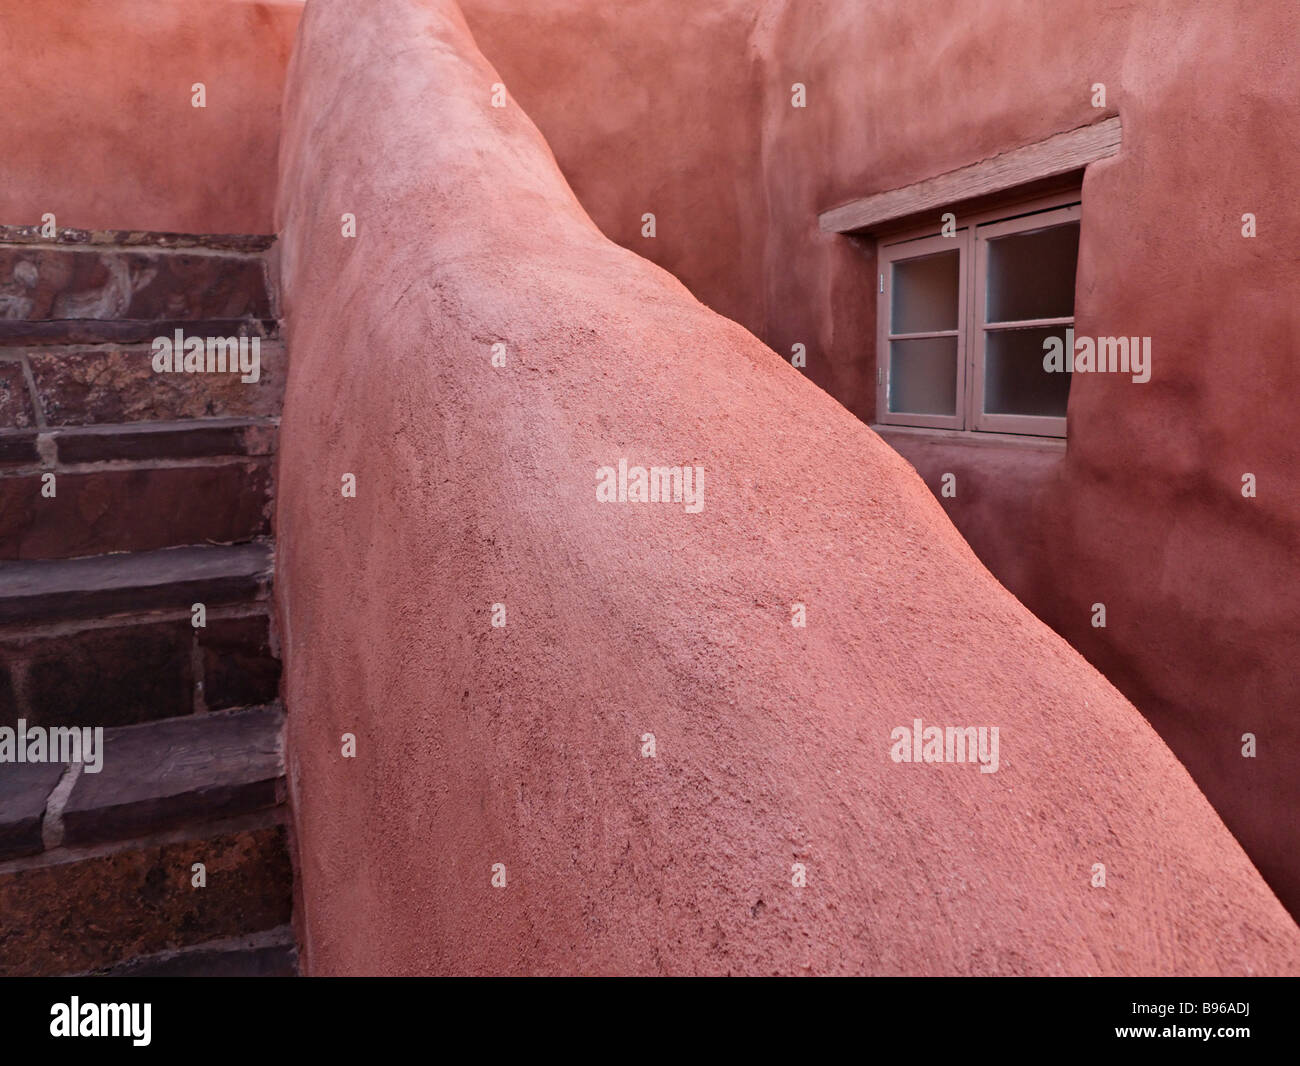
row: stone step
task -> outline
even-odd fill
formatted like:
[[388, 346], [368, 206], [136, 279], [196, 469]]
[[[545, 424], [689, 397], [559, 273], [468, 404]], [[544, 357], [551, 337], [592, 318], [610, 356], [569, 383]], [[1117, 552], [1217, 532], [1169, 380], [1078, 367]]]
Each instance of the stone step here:
[[48, 243], [5, 242], [0, 234], [0, 318], [6, 322], [135, 321], [139, 322], [227, 320], [273, 320], [274, 314], [262, 253], [142, 244], [130, 246], [90, 245], [53, 240]]
[[283, 340], [262, 340], [259, 344], [259, 379], [245, 383], [237, 373], [155, 373], [150, 345], [65, 345], [43, 348], [0, 348], [0, 431], [227, 417], [260, 418], [277, 417], [282, 407], [286, 365]]
[[291, 926], [285, 925], [261, 933], [212, 941], [172, 951], [141, 957], [88, 973], [86, 976], [137, 977], [289, 977], [298, 975], [297, 949]]
[[[36, 726], [120, 726], [207, 711], [266, 703], [277, 697], [280, 672], [265, 595], [271, 576], [270, 545], [256, 543], [234, 547], [200, 547], [62, 561], [0, 564], [0, 723], [21, 718]], [[203, 626], [195, 627], [194, 603], [204, 604]]]
[[[133, 960], [215, 940], [248, 935], [288, 925], [292, 918], [292, 873], [284, 808], [278, 808], [255, 815], [138, 841], [122, 842], [90, 849], [56, 849], [34, 857], [0, 863], [0, 976], [49, 976], [81, 973], [127, 964]], [[194, 887], [194, 863], [204, 864], [206, 887]]]
[[48, 453], [54, 467], [88, 463], [169, 460], [268, 455], [273, 453], [277, 421], [269, 418], [205, 418], [198, 419], [105, 425], [80, 425], [0, 434], [0, 446], [10, 441], [10, 451], [0, 451], [0, 462], [9, 454], [7, 465], [16, 465], [17, 441], [23, 441], [31, 446], [22, 456], [34, 463], [40, 463], [42, 446]]
[[[18, 762], [8, 757], [0, 765], [0, 861], [41, 853], [52, 846], [79, 847], [140, 838], [278, 806], [285, 800], [281, 738], [284, 716], [276, 703], [260, 707], [196, 715], [123, 727], [100, 729], [92, 752], [84, 747], [86, 725], [74, 754], [83, 765], [70, 769], [66, 762]], [[13, 750], [31, 754], [39, 732], [42, 756], [53, 755], [50, 730], [27, 721], [20, 724], [5, 720], [0, 725], [14, 732], [7, 737]], [[40, 832], [32, 832], [32, 820], [40, 822]]]
[[59, 227], [53, 237], [45, 237], [42, 226], [24, 225], [0, 225], [0, 244], [6, 244], [92, 248], [102, 246], [117, 248], [131, 248], [142, 246], [149, 248], [223, 251], [249, 253], [264, 253], [272, 248], [276, 238], [270, 234], [201, 234], [135, 230], [90, 230]]
[[0, 628], [0, 722], [22, 718], [32, 724], [47, 726], [115, 726], [270, 702], [278, 695], [280, 664], [272, 643], [267, 603], [257, 601], [225, 607], [207, 606], [206, 626], [194, 628], [189, 604], [167, 611], [83, 621]]
[[278, 328], [277, 320], [269, 318], [216, 318], [186, 319], [185, 318], [133, 319], [0, 319], [0, 343], [3, 347], [101, 344], [150, 346], [156, 337], [173, 337], [178, 328], [187, 336], [218, 337], [246, 337], [275, 338]]
[[213, 607], [264, 599], [270, 582], [272, 561], [270, 545], [260, 541], [246, 544], [195, 546], [69, 559], [28, 561], [0, 564], [0, 626], [98, 618], [172, 609], [188, 611], [193, 602]]
[[[230, 944], [213, 949], [209, 942], [282, 929], [291, 918], [292, 886], [285, 821], [285, 785], [281, 747], [283, 715], [275, 706], [104, 730], [98, 772], [91, 773], [93, 762], [69, 767], [0, 763], [0, 839], [7, 843], [0, 862], [0, 975], [45, 975], [165, 964], [165, 958], [143, 958], [199, 945], [228, 954]], [[41, 834], [30, 833], [31, 811], [41, 807]], [[195, 863], [203, 864], [206, 886], [195, 886]]]
[[273, 419], [204, 419], [183, 421], [0, 432], [0, 559], [60, 559], [114, 552], [143, 551], [204, 542], [242, 542], [269, 535], [272, 509], [273, 457], [277, 426]]
[[92, 774], [88, 768], [79, 773], [62, 809], [63, 844], [75, 846], [135, 838], [199, 822], [237, 815], [282, 804], [284, 781], [280, 742], [284, 716], [276, 707], [269, 707], [185, 717], [104, 731], [100, 770]]
[[[269, 456], [236, 461], [132, 466], [118, 469], [55, 471], [52, 483], [43, 472], [0, 478], [0, 560], [56, 560], [110, 553], [143, 552], [192, 544], [244, 542], [271, 534], [273, 459]], [[49, 485], [57, 492], [51, 499], [41, 493]]]

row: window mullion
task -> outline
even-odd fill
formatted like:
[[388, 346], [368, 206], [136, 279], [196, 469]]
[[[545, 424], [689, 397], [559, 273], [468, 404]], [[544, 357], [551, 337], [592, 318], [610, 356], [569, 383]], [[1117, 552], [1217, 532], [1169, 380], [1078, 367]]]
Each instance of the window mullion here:
[[963, 402], [963, 430], [972, 431], [976, 428], [975, 396], [979, 370], [976, 365], [978, 336], [976, 328], [977, 304], [979, 297], [976, 268], [978, 245], [974, 226], [968, 228], [963, 252], [967, 263], [967, 298], [965, 320], [966, 337], [964, 352], [966, 367]]

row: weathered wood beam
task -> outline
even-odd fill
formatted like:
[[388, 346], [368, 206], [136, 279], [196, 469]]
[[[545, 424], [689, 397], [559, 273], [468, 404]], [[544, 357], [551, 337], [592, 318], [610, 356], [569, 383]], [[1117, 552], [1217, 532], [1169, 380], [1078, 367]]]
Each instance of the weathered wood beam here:
[[822, 231], [842, 233], [866, 230], [894, 220], [1078, 170], [1095, 161], [1116, 154], [1121, 142], [1121, 119], [1116, 116], [1093, 124], [1058, 134], [1036, 143], [1008, 151], [974, 164], [906, 186], [859, 199], [821, 213], [818, 218]]

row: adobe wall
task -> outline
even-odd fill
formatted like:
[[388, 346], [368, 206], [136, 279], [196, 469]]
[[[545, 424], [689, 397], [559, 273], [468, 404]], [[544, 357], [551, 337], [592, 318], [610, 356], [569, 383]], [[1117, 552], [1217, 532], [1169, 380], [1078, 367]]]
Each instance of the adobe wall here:
[[[1098, 80], [1124, 118], [1124, 154], [1089, 171], [1078, 292], [1079, 332], [1149, 334], [1155, 339], [1155, 379], [1148, 385], [1081, 377], [1072, 388], [1070, 449], [955, 444], [898, 433], [888, 437], [934, 488], [945, 471], [957, 474], [960, 495], [942, 505], [997, 577], [1140, 703], [1290, 906], [1300, 908], [1300, 871], [1286, 858], [1300, 849], [1300, 728], [1290, 711], [1300, 704], [1293, 662], [1300, 644], [1297, 451], [1287, 396], [1296, 393], [1298, 308], [1278, 294], [1298, 291], [1295, 148], [1286, 140], [1296, 93], [1297, 18], [1285, 5], [1257, 6], [1241, 20], [1206, 2], [1157, 11], [1137, 5], [1056, 4], [1023, 18], [1005, 3], [974, 4], [960, 19], [914, 6], [632, 0], [614, 9], [582, 0], [523, 6], [511, 0], [466, 0], [469, 23], [517, 99], [537, 120], [578, 197], [607, 235], [676, 273], [694, 294], [787, 354], [795, 341], [809, 347], [808, 375], [859, 415], [872, 416], [874, 300], [863, 296], [874, 270], [869, 250], [816, 231], [817, 210], [920, 178], [1096, 118], [1087, 98]], [[0, 127], [5, 147], [0, 222], [33, 223], [52, 210], [61, 226], [217, 232], [269, 232], [280, 92], [300, 4], [181, 0], [69, 1], [55, 5], [6, 5]], [[789, 108], [789, 85], [809, 85], [809, 108]], [[1239, 758], [1241, 733], [1259, 736], [1259, 758]], [[1240, 238], [1242, 211], [1258, 215], [1259, 237]], [[1257, 475], [1259, 498], [1240, 498], [1241, 473]], [[191, 108], [190, 84], [205, 81], [209, 107]], [[1090, 605], [1106, 602], [1108, 628], [1092, 629]], [[641, 238], [642, 213], [657, 214], [657, 238]]]
[[[9, 0], [4, 5], [0, 43], [0, 123], [0, 225], [39, 225], [45, 212], [54, 213], [57, 227], [199, 233], [271, 233], [280, 103], [285, 68], [302, 5], [294, 2], [253, 3], [242, 0], [67, 0], [40, 4]], [[206, 88], [206, 108], [193, 107], [191, 87], [201, 81]]]
[[[318, 0], [307, 8], [288, 79], [277, 213], [292, 360], [282, 426], [276, 593], [281, 613], [305, 968], [311, 973], [1296, 973], [1300, 933], [1180, 765], [1135, 708], [985, 571], [910, 466], [851, 414], [747, 332], [698, 303], [677, 279], [607, 240], [589, 220], [521, 107], [491, 108], [492, 70], [449, 0]], [[619, 461], [702, 466], [705, 508], [597, 501], [596, 469]], [[890, 732], [921, 717], [926, 725], [999, 726], [1000, 768], [893, 762]], [[1107, 888], [1090, 887], [1094, 862], [1107, 865]], [[357, 237], [341, 236], [341, 214], [356, 214]], [[793, 603], [806, 605], [807, 627], [791, 626]], [[507, 625], [492, 627], [492, 604], [506, 604]], [[355, 736], [356, 758], [342, 757], [343, 733]]]
[[[892, 432], [888, 437], [936, 493], [943, 473], [957, 474], [958, 496], [942, 505], [993, 573], [1134, 699], [1192, 773], [1283, 899], [1300, 913], [1300, 718], [1300, 485], [1300, 439], [1292, 397], [1300, 393], [1299, 167], [1292, 135], [1299, 89], [1300, 20], [1291, 4], [1256, 4], [1244, 15], [1212, 2], [1097, 5], [1076, 0], [1030, 7], [989, 0], [962, 5], [793, 3], [702, 5], [690, 0], [609, 6], [576, 0], [523, 14], [511, 0], [466, 0], [467, 15], [483, 49], [554, 147], [561, 167], [604, 233], [675, 272], [708, 306], [737, 319], [787, 358], [794, 342], [808, 346], [808, 375], [860, 417], [874, 416], [874, 265], [871, 247], [817, 231], [818, 211], [965, 165], [1118, 111], [1124, 121], [1122, 154], [1087, 171], [1076, 303], [1078, 334], [1153, 337], [1152, 381], [1077, 375], [1071, 387], [1068, 448], [956, 443]], [[639, 218], [649, 209], [660, 219], [656, 240], [641, 238]], [[807, 85], [807, 109], [790, 107], [792, 83]], [[1107, 85], [1106, 111], [1090, 106], [1093, 83]], [[1242, 213], [1257, 215], [1258, 237], [1241, 237]], [[1241, 497], [1242, 474], [1256, 475], [1258, 498]], [[1242, 735], [1258, 737], [1258, 757], [1241, 758]], [[1106, 604], [1106, 629], [1090, 625], [1095, 602]]]

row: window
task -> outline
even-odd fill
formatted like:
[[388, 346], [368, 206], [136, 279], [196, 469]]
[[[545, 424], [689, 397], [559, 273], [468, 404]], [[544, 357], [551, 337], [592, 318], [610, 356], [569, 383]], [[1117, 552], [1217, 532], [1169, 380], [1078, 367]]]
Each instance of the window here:
[[1044, 369], [1044, 341], [1055, 336], [1066, 346], [1066, 330], [1073, 328], [1080, 208], [1076, 193], [1049, 208], [1042, 205], [960, 218], [952, 235], [933, 232], [884, 240], [879, 247], [878, 419], [883, 424], [960, 430], [1065, 437], [1070, 374]]

